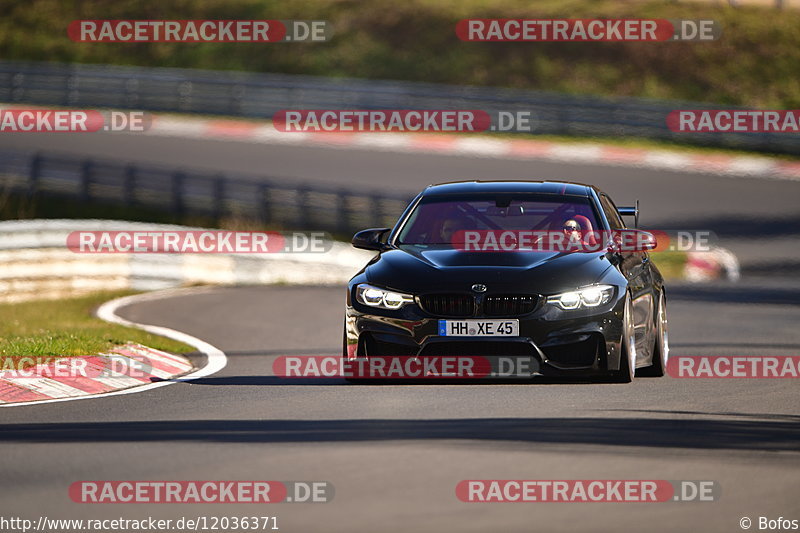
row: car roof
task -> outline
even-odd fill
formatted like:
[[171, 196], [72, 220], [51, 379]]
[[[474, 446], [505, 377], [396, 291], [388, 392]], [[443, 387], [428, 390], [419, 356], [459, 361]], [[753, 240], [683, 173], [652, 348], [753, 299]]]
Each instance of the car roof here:
[[474, 180], [470, 181], [460, 181], [437, 184], [428, 186], [422, 194], [426, 197], [431, 196], [440, 196], [456, 194], [483, 193], [532, 193], [589, 197], [593, 188], [600, 193], [594, 186], [578, 183], [559, 181], [540, 181], [518, 180], [488, 181]]

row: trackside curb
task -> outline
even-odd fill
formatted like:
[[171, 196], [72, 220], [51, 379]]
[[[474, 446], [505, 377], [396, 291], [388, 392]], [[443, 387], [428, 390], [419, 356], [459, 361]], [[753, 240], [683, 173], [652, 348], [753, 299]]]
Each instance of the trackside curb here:
[[[223, 351], [208, 343], [186, 333], [165, 327], [138, 323], [120, 317], [116, 312], [121, 308], [133, 304], [208, 291], [208, 287], [167, 290], [121, 297], [105, 303], [98, 308], [96, 315], [105, 321], [139, 329], [175, 340], [194, 347], [208, 359], [202, 368], [192, 370], [193, 366], [185, 357], [155, 350], [141, 345], [130, 344], [114, 348], [112, 352], [121, 357], [146, 361], [153, 369], [148, 376], [135, 377], [129, 376], [98, 377], [77, 382], [75, 377], [64, 378], [54, 377], [21, 377], [10, 383], [0, 375], [0, 407], [15, 407], [135, 393], [209, 376], [223, 369], [227, 363], [227, 357]], [[110, 354], [87, 356], [89, 364], [102, 365], [101, 356]], [[44, 375], [49, 369], [40, 368], [36, 370]]]
[[178, 377], [193, 369], [192, 363], [184, 357], [153, 349], [140, 344], [130, 343], [116, 346], [107, 352], [88, 356], [62, 357], [28, 367], [0, 372], [0, 404], [69, 398], [98, 394], [134, 387], [153, 382]]

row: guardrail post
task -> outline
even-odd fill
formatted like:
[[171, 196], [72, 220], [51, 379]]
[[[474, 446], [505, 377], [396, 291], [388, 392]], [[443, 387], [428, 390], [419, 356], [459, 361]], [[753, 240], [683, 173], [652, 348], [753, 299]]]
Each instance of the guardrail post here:
[[123, 199], [127, 206], [132, 206], [136, 204], [136, 168], [134, 164], [130, 164], [125, 167], [123, 181]]
[[231, 115], [236, 115], [240, 116], [244, 115], [242, 103], [244, 91], [244, 87], [240, 85], [234, 85], [231, 89], [229, 97], [229, 111]]
[[373, 215], [373, 227], [382, 227], [384, 223], [383, 203], [380, 195], [375, 194], [369, 197], [372, 204], [371, 209]]
[[23, 101], [25, 96], [25, 74], [21, 72], [15, 72], [11, 79], [12, 86], [11, 95], [11, 101], [15, 102], [19, 101]]
[[272, 214], [272, 210], [270, 194], [270, 186], [267, 184], [260, 184], [258, 196], [260, 201], [258, 206], [261, 220], [265, 224], [271, 223]]
[[172, 201], [174, 214], [180, 218], [184, 213], [184, 186], [185, 176], [181, 171], [173, 173], [172, 178]]
[[36, 153], [31, 160], [29, 175], [28, 190], [28, 195], [33, 196], [38, 189], [38, 185], [41, 172], [41, 168], [43, 164], [43, 157], [40, 153]]
[[299, 228], [309, 228], [311, 216], [310, 210], [309, 201], [310, 188], [304, 184], [297, 189], [297, 201], [298, 211], [297, 224]]
[[556, 115], [558, 120], [555, 133], [558, 134], [568, 135], [570, 131], [570, 120], [568, 116], [568, 112], [565, 110], [563, 105], [558, 105]]
[[83, 202], [89, 202], [91, 199], [91, 185], [93, 169], [93, 161], [87, 158], [82, 165], [81, 176], [80, 197]]
[[78, 96], [73, 94], [73, 89], [76, 84], [75, 76], [72, 69], [65, 79], [63, 99], [63, 103], [60, 105], [67, 106], [74, 105], [75, 96]]
[[124, 106], [129, 108], [134, 107], [138, 104], [140, 100], [139, 95], [139, 80], [135, 78], [130, 78], [125, 81], [125, 95]]
[[336, 214], [336, 222], [337, 232], [345, 235], [350, 233], [349, 212], [348, 191], [343, 189], [338, 191], [337, 195], [336, 206], [337, 209]]
[[192, 108], [192, 99], [193, 85], [191, 81], [186, 80], [180, 82], [177, 87], [177, 106], [179, 111], [190, 111]]
[[223, 175], [219, 175], [214, 179], [213, 186], [213, 206], [212, 210], [214, 219], [217, 225], [221, 224], [224, 213], [225, 203], [225, 178]]

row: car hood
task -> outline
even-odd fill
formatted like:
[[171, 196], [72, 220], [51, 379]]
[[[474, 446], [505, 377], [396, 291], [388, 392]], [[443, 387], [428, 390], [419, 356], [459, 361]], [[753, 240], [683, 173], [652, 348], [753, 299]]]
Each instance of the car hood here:
[[367, 280], [371, 283], [400, 291], [418, 294], [425, 292], [455, 292], [470, 291], [473, 284], [479, 283], [487, 285], [489, 293], [535, 293], [544, 294], [560, 292], [596, 282], [611, 265], [605, 253], [566, 253], [521, 251], [505, 252], [471, 252], [441, 248], [426, 248], [405, 245], [400, 248], [386, 251], [377, 256], [366, 269]]

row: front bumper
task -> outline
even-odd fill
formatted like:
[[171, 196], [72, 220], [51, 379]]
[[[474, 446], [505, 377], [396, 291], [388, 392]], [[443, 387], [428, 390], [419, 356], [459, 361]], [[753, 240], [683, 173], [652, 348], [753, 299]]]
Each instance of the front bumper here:
[[460, 320], [465, 318], [432, 316], [413, 303], [394, 311], [367, 307], [350, 298], [346, 309], [344, 357], [395, 356], [466, 356], [530, 358], [530, 375], [572, 376], [605, 374], [619, 369], [624, 301], [624, 291], [618, 290], [610, 302], [598, 308], [564, 311], [544, 302], [544, 297], [534, 310], [526, 315], [510, 317], [491, 317], [473, 316], [468, 319], [482, 319], [514, 318], [519, 320], [519, 337], [471, 337], [439, 336], [438, 325], [440, 319]]

